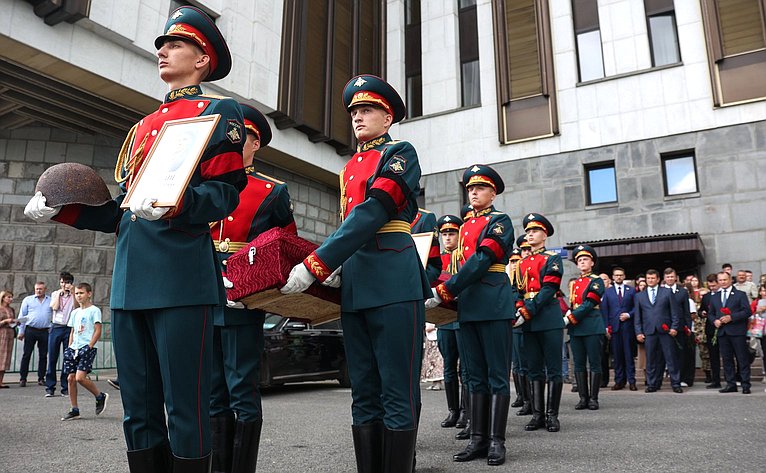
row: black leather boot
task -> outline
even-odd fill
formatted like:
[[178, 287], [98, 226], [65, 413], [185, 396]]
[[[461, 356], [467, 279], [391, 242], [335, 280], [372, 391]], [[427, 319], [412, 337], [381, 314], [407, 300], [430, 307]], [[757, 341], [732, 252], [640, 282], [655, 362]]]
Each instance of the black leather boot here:
[[579, 402], [575, 405], [575, 410], [582, 410], [587, 409], [590, 398], [587, 372], [581, 372], [575, 373], [575, 378], [577, 383], [579, 395]]
[[466, 440], [470, 439], [471, 425], [471, 408], [472, 396], [466, 388], [465, 394], [466, 412], [466, 424], [464, 428], [455, 435], [455, 440]]
[[591, 373], [591, 388], [590, 399], [587, 406], [589, 410], [599, 410], [599, 404], [598, 400], [599, 394], [599, 390], [601, 383], [602, 373]]
[[489, 428], [490, 398], [489, 394], [481, 393], [471, 393], [471, 407], [470, 442], [463, 451], [453, 455], [453, 460], [457, 462], [463, 462], [470, 461], [477, 458], [482, 458], [487, 456], [489, 444]]
[[172, 472], [195, 473], [210, 473], [212, 463], [212, 452], [202, 458], [184, 458], [173, 455], [173, 459]]
[[459, 386], [457, 381], [447, 382], [445, 381], [444, 383], [449, 413], [447, 417], [441, 422], [441, 427], [446, 428], [451, 428], [455, 426], [459, 417]]
[[705, 378], [704, 383], [711, 383], [712, 381], [712, 377], [711, 370], [706, 370], [704, 371], [705, 375]]
[[521, 409], [516, 413], [517, 416], [521, 416], [532, 415], [531, 397], [531, 383], [528, 376], [524, 375], [520, 375], [519, 378], [522, 392], [523, 402]]
[[250, 422], [237, 421], [236, 423], [232, 454], [232, 473], [252, 473], [256, 471], [262, 425], [262, 419]]
[[127, 455], [130, 473], [166, 473], [171, 471], [172, 455], [170, 449], [169, 444], [166, 442], [154, 447], [145, 449], [128, 451]]
[[506, 451], [505, 444], [505, 433], [507, 424], [510, 396], [496, 394], [491, 396], [490, 415], [490, 442], [487, 457], [487, 464], [494, 466], [505, 464]]
[[520, 382], [520, 375], [517, 373], [512, 373], [512, 377], [516, 394], [516, 399], [511, 403], [510, 407], [517, 408], [523, 406], [523, 394]]
[[414, 470], [414, 459], [417, 434], [417, 429], [405, 430], [390, 430], [384, 427], [383, 454], [382, 473], [412, 473]]
[[235, 419], [233, 413], [219, 416], [210, 417], [210, 421], [212, 452], [212, 473], [229, 473], [231, 472]]
[[545, 417], [544, 413], [545, 409], [545, 384], [543, 380], [536, 381], [531, 381], [532, 417], [529, 423], [526, 424], [524, 428], [527, 431], [533, 431], [545, 426]]
[[469, 394], [468, 393], [468, 387], [464, 384], [463, 384], [460, 391], [461, 393], [460, 405], [460, 409], [459, 416], [456, 422], [455, 427], [462, 429], [467, 426], [468, 416], [468, 411], [467, 406]]
[[546, 425], [548, 432], [558, 432], [560, 429], [560, 424], [558, 418], [560, 404], [563, 386], [563, 381], [560, 380], [556, 381], [549, 381], [548, 384], [547, 407], [546, 414]]
[[382, 472], [383, 458], [384, 426], [382, 422], [375, 422], [375, 423], [359, 425], [352, 425], [352, 433], [358, 473], [378, 473]]

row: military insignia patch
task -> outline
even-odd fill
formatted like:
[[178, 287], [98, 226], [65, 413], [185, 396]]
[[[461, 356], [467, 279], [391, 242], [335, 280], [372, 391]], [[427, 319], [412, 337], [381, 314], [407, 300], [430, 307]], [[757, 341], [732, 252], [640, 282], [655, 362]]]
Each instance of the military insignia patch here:
[[388, 166], [390, 170], [396, 174], [401, 174], [405, 171], [406, 167], [406, 161], [403, 157], [399, 156], [394, 156], [391, 160]]
[[477, 167], [479, 166], [474, 165], [471, 169], [471, 171], [475, 173], [479, 171], [480, 171], [481, 168]]
[[535, 215], [533, 214], [529, 214], [528, 218], [529, 220], [533, 220], [535, 219]]
[[174, 20], [182, 16], [183, 15], [182, 11], [178, 10], [171, 16], [171, 19]]
[[354, 83], [353, 85], [356, 87], [360, 87], [366, 83], [367, 81], [365, 80], [361, 77], [359, 77]]
[[551, 267], [553, 271], [559, 271], [559, 267], [557, 263], [554, 263]]
[[593, 285], [594, 290], [598, 290], [599, 289], [599, 285], [597, 283]]
[[502, 235], [504, 231], [504, 228], [502, 224], [498, 223], [493, 229], [492, 232], [496, 235]]
[[235, 143], [241, 142], [242, 138], [242, 125], [235, 120], [228, 120], [227, 123], [226, 135], [230, 142]]

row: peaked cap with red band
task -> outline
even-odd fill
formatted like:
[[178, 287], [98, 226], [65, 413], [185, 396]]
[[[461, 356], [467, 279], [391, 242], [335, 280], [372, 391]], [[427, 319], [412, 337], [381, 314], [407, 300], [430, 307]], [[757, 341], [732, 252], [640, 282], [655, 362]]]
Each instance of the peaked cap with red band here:
[[527, 234], [523, 233], [516, 239], [516, 246], [520, 249], [531, 249], [531, 245], [526, 239], [526, 235]]
[[466, 169], [463, 175], [463, 185], [467, 188], [473, 185], [487, 185], [492, 187], [499, 196], [504, 190], [504, 182], [498, 173], [489, 166], [480, 164], [475, 164]]
[[272, 132], [267, 119], [259, 110], [247, 104], [241, 103], [239, 104], [243, 114], [245, 127], [248, 132], [255, 133], [260, 142], [260, 146], [264, 147], [268, 145], [272, 138]]
[[364, 104], [377, 106], [382, 108], [393, 116], [393, 123], [397, 123], [406, 117], [406, 108], [400, 96], [393, 87], [380, 77], [369, 74], [363, 74], [354, 77], [346, 84], [343, 90], [343, 102], [345, 107], [350, 111], [351, 107]]
[[591, 246], [587, 245], [579, 245], [574, 248], [574, 253], [573, 260], [575, 264], [580, 256], [589, 256], [595, 264], [597, 261], [597, 255], [595, 251]]
[[459, 231], [461, 224], [462, 226], [463, 220], [455, 215], [444, 215], [437, 220], [437, 227], [439, 232], [452, 231]]
[[523, 219], [523, 227], [525, 232], [530, 229], [534, 228], [538, 228], [543, 230], [548, 236], [552, 236], [554, 233], [554, 228], [550, 221], [545, 217], [541, 214], [537, 213], [531, 213], [526, 215]]
[[210, 59], [210, 69], [205, 81], [214, 81], [224, 78], [231, 70], [232, 61], [230, 52], [223, 36], [211, 18], [200, 9], [190, 6], [182, 6], [172, 12], [166, 23], [162, 34], [155, 39], [155, 48], [160, 49], [167, 40], [183, 39], [199, 46]]

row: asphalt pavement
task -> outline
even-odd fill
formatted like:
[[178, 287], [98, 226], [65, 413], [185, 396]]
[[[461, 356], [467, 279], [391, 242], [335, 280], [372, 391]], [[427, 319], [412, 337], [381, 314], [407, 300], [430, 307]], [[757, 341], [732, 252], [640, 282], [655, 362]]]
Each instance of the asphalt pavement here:
[[[718, 393], [698, 384], [681, 394], [674, 394], [667, 386], [658, 393], [602, 390], [600, 411], [575, 411], [576, 396], [566, 384], [560, 416], [562, 428], [560, 433], [524, 432], [522, 427], [530, 417], [516, 417], [512, 408], [507, 430], [508, 463], [500, 467], [491, 467], [481, 460], [461, 464], [452, 462], [452, 455], [462, 449], [466, 442], [453, 440], [455, 429], [442, 429], [438, 424], [446, 414], [445, 392], [422, 390], [423, 408], [418, 442], [417, 471], [422, 473], [523, 471], [529, 472], [702, 471], [766, 471], [766, 386], [757, 377], [751, 395]], [[11, 388], [0, 391], [0, 472], [48, 473], [53, 472], [81, 473], [128, 472], [121, 423], [123, 415], [119, 392], [108, 385], [103, 376], [95, 384], [111, 395], [106, 411], [99, 417], [94, 416], [95, 401], [89, 393], [80, 390], [81, 420], [63, 422], [59, 420], [69, 408], [68, 398], [44, 398], [44, 388], [34, 385], [21, 388], [8, 376]], [[350, 390], [341, 388], [334, 382], [294, 384], [268, 390], [263, 399], [266, 418], [263, 430], [258, 472], [355, 472], [355, 466], [350, 427]]]

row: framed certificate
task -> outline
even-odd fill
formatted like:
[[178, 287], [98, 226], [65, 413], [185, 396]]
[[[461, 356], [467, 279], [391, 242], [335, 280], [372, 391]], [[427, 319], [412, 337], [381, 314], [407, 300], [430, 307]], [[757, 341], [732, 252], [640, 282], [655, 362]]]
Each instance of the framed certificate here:
[[129, 208], [132, 202], [139, 202], [147, 198], [157, 199], [154, 207], [177, 207], [185, 189], [188, 185], [214, 130], [220, 119], [219, 113], [205, 116], [167, 121], [163, 125], [123, 202], [120, 208]]
[[423, 233], [412, 234], [412, 238], [413, 238], [418, 255], [424, 268], [426, 268], [431, 245], [433, 238], [433, 232], [425, 232]]

